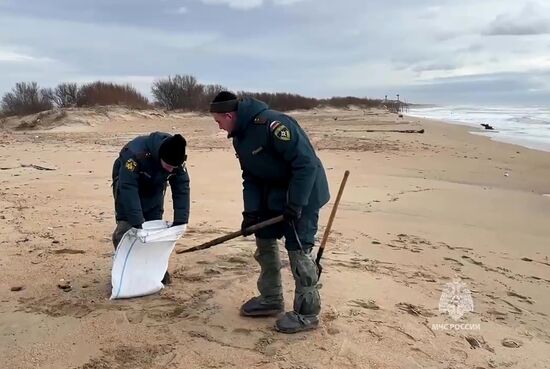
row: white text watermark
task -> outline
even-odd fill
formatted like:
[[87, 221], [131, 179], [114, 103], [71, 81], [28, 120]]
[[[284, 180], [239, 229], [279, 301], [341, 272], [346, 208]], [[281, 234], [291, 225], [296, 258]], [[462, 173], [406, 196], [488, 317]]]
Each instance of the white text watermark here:
[[455, 323], [433, 323], [430, 328], [434, 331], [440, 331], [445, 330], [443, 331], [456, 330], [474, 330], [478, 331], [482, 329], [480, 323], [465, 323], [461, 324]]

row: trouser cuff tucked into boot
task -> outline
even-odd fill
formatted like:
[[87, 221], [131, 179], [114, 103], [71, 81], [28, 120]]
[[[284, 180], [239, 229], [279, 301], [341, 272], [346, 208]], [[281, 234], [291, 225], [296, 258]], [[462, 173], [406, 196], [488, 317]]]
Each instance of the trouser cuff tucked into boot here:
[[261, 296], [253, 297], [241, 306], [241, 314], [247, 316], [269, 316], [276, 315], [284, 310], [284, 306], [282, 284], [280, 271], [281, 267], [278, 244], [276, 239], [258, 239], [257, 237], [256, 242], [257, 248], [254, 257], [261, 267], [260, 275], [257, 281], [257, 287]]
[[284, 333], [294, 333], [317, 328], [319, 323], [318, 316], [320, 312], [321, 306], [318, 281], [318, 269], [312, 258], [311, 249], [305, 252], [301, 250], [293, 251], [289, 251], [290, 264], [295, 282], [294, 311], [288, 312], [276, 322], [276, 329]]

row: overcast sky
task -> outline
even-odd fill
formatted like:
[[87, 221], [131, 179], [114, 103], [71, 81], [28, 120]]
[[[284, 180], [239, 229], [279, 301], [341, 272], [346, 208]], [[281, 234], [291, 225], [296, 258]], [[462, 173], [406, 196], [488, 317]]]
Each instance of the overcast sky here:
[[6, 92], [18, 81], [37, 81], [43, 86], [52, 86], [65, 81], [85, 82], [97, 79], [131, 83], [150, 97], [150, 83], [156, 79], [175, 74], [193, 74], [200, 82], [221, 84], [233, 90], [283, 91], [318, 97], [349, 95], [374, 97], [393, 96], [398, 93], [408, 101], [430, 103], [524, 104], [529, 103], [550, 104], [550, 1], [544, 0], [174, 0], [0, 0], [0, 93]]

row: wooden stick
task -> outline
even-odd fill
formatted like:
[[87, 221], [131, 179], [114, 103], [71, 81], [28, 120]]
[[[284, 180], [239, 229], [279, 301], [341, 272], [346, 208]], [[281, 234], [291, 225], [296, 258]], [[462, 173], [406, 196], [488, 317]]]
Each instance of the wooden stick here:
[[[188, 249], [175, 251], [178, 254], [187, 253], [206, 249], [243, 235], [242, 229], [217, 238], [208, 242], [202, 244]], [[246, 229], [246, 233], [252, 234], [257, 231], [268, 226], [278, 223], [284, 220], [282, 215], [281, 215], [276, 217], [257, 224], [253, 225]]]
[[334, 204], [330, 215], [329, 220], [322, 239], [317, 255], [316, 259], [316, 263], [319, 269], [319, 277], [322, 271], [322, 266], [320, 265], [320, 261], [324, 251], [332, 226], [337, 210], [340, 201], [348, 178], [350, 173], [349, 170], [346, 170], [343, 178]]

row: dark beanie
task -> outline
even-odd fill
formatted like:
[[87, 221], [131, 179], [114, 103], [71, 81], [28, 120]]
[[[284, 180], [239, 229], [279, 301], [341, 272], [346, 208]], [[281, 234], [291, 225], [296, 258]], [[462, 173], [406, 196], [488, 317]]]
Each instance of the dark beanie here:
[[226, 113], [230, 112], [237, 111], [238, 105], [238, 99], [236, 95], [228, 91], [220, 91], [213, 100], [210, 105], [210, 113]]
[[176, 135], [166, 138], [162, 143], [159, 150], [159, 158], [163, 160], [167, 164], [173, 166], [181, 166], [186, 159], [186, 141], [180, 134], [176, 134]]

